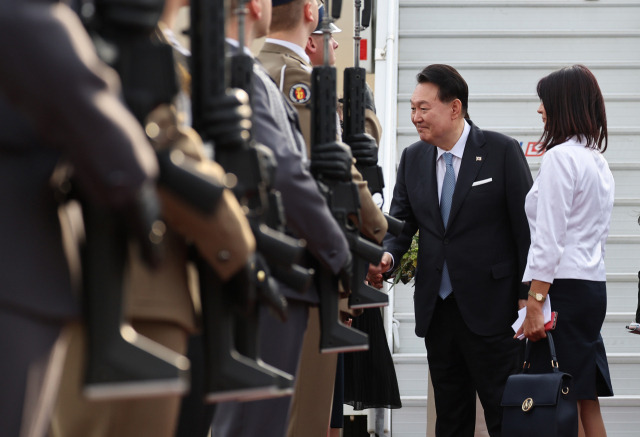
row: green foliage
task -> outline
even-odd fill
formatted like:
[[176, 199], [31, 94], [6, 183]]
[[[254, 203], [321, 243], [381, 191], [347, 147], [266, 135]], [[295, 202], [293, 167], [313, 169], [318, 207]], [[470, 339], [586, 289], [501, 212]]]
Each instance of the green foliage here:
[[395, 271], [392, 284], [395, 286], [399, 282], [406, 284], [411, 281], [414, 277], [417, 264], [418, 250], [418, 232], [413, 236], [411, 246], [401, 259], [399, 268]]

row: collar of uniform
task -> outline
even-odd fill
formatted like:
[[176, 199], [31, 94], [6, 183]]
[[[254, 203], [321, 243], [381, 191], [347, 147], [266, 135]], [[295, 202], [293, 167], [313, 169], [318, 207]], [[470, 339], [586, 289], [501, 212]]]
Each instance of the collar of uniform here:
[[[454, 146], [449, 152], [453, 155], [460, 159], [462, 159], [465, 147], [470, 131], [470, 126], [466, 119], [464, 121], [465, 125], [463, 129], [461, 136], [458, 140]], [[439, 159], [446, 151], [436, 147], [437, 151], [437, 159]]]
[[306, 53], [303, 48], [296, 44], [283, 40], [270, 38], [266, 38], [264, 42], [273, 44], [280, 45], [292, 51], [306, 63], [310, 65], [311, 64], [309, 56]]
[[[237, 40], [227, 37], [226, 36], [225, 40], [228, 44], [232, 46], [236, 49], [239, 47], [239, 43]], [[254, 58], [254, 57], [249, 48], [245, 46], [243, 49], [244, 53], [252, 58]]]

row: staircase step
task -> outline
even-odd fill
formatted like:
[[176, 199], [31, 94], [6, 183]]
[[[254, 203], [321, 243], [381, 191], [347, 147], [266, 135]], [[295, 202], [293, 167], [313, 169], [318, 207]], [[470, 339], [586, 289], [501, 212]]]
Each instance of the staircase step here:
[[[637, 273], [611, 273], [607, 275], [607, 298], [608, 296], [607, 309], [610, 312], [635, 312], [638, 305], [638, 277]], [[415, 290], [412, 282], [408, 284], [399, 283], [394, 288], [394, 296], [395, 313], [413, 313], [414, 309], [413, 302], [413, 294]], [[640, 233], [640, 228], [636, 223], [635, 225]], [[638, 206], [636, 211], [640, 211], [640, 206]], [[636, 268], [640, 267], [639, 265], [633, 267]]]
[[[399, 387], [401, 395], [417, 396], [424, 395], [427, 391], [427, 376], [428, 372], [427, 357], [427, 353], [414, 353], [410, 354], [395, 354], [393, 355]], [[612, 353], [608, 355], [608, 359], [614, 392], [616, 395], [627, 396], [640, 393], [640, 353]]]
[[[640, 406], [640, 396], [634, 395], [627, 396], [617, 396], [599, 399], [604, 422], [611, 436], [614, 427], [616, 437], [637, 437], [640, 426], [640, 416], [637, 411]], [[392, 422], [393, 437], [422, 437], [426, 436], [427, 422], [426, 418], [427, 404], [427, 396], [401, 396], [403, 408], [393, 411]]]
[[[603, 337], [607, 353], [633, 353], [640, 350], [640, 335], [636, 335], [629, 333], [625, 326], [635, 318], [635, 312], [609, 312], [606, 316], [601, 332]], [[421, 353], [425, 351], [424, 339], [416, 336], [414, 331], [415, 327], [414, 313], [397, 313], [393, 317], [399, 322], [398, 331], [400, 339], [399, 344], [395, 351], [397, 353]], [[562, 315], [559, 315], [559, 323], [562, 323]]]

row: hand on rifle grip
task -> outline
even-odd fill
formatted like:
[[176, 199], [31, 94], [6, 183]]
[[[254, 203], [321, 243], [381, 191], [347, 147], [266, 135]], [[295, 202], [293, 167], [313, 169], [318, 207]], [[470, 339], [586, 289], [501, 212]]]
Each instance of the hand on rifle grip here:
[[342, 292], [346, 298], [351, 292], [351, 280], [353, 273], [353, 259], [351, 253], [348, 253], [345, 261], [341, 269], [338, 273], [338, 278], [340, 283], [342, 287]]
[[263, 181], [267, 187], [272, 187], [274, 183], [276, 178], [277, 168], [277, 161], [275, 155], [271, 149], [264, 145], [256, 142], [254, 146], [258, 152], [258, 156], [262, 169], [264, 170], [263, 174]]
[[257, 252], [255, 258], [254, 279], [258, 296], [257, 296], [261, 303], [267, 306], [283, 323], [287, 318], [287, 311], [288, 305], [285, 296], [280, 293], [277, 282], [273, 278], [267, 263], [263, 256]]
[[313, 146], [311, 152], [311, 161], [310, 168], [312, 175], [317, 178], [319, 177], [323, 178], [343, 181], [347, 181], [351, 180], [352, 155], [350, 149], [343, 143], [338, 141], [334, 141]]
[[378, 148], [375, 139], [370, 135], [364, 132], [345, 138], [345, 142], [350, 146], [353, 157], [356, 158], [357, 164], [367, 166], [372, 166], [377, 165], [378, 159]]
[[245, 265], [245, 267], [232, 277], [225, 285], [225, 290], [232, 291], [229, 295], [225, 296], [233, 305], [238, 314], [246, 316], [252, 313], [255, 309], [258, 297], [256, 278], [258, 274], [255, 263], [255, 256]]
[[129, 237], [138, 243], [142, 260], [151, 268], [155, 268], [159, 266], [163, 258], [162, 247], [163, 238], [166, 231], [166, 226], [161, 219], [161, 208], [159, 199], [155, 188], [155, 184], [151, 182], [146, 182], [140, 188], [132, 200], [124, 205], [119, 212], [124, 221]]
[[250, 138], [251, 120], [251, 108], [249, 102], [249, 98], [246, 92], [240, 89], [230, 89], [224, 96], [219, 96], [209, 105], [203, 117], [206, 121], [204, 124], [206, 137], [211, 139], [218, 145], [234, 145], [246, 141]]

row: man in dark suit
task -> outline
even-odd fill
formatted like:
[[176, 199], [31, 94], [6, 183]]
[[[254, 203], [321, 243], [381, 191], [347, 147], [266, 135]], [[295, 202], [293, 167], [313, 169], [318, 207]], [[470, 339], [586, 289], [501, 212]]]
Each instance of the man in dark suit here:
[[467, 113], [468, 87], [461, 75], [452, 67], [445, 65], [430, 65], [417, 75], [418, 83], [411, 98], [411, 117], [421, 139], [404, 150], [399, 165], [390, 214], [407, 222], [399, 237], [388, 235], [385, 240], [386, 253], [380, 265], [370, 267], [369, 280], [380, 285], [383, 273], [393, 268], [408, 249], [413, 235], [419, 230], [419, 248], [414, 299], [417, 336], [424, 337], [434, 390], [437, 416], [436, 436], [474, 436], [476, 390], [482, 403], [489, 432], [492, 437], [501, 436], [501, 395], [508, 375], [517, 369], [519, 345], [510, 327], [527, 295], [527, 288], [520, 283], [530, 242], [529, 229], [524, 210], [524, 199], [532, 184], [532, 177], [519, 144], [513, 139], [498, 133], [481, 130], [470, 121]]

